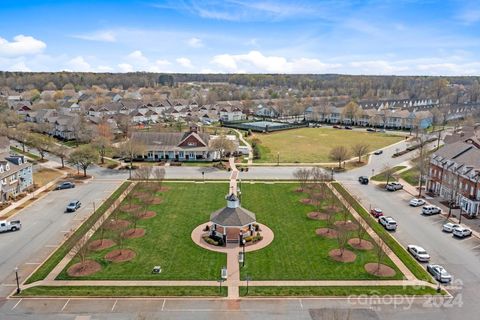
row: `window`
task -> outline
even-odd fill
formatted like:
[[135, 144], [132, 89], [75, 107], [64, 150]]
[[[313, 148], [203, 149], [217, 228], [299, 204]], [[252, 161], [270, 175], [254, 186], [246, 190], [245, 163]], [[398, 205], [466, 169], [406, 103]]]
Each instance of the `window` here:
[[196, 146], [197, 145], [196, 142], [188, 142], [187, 145], [190, 146]]
[[5, 165], [6, 171], [9, 171], [10, 169], [10, 167], [8, 163]]

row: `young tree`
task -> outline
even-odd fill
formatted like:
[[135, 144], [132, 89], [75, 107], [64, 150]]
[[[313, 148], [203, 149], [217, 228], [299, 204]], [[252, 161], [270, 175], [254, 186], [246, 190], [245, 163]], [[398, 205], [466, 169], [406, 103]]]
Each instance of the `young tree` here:
[[340, 256], [343, 256], [346, 246], [348, 239], [348, 233], [345, 229], [339, 228], [336, 229], [337, 233], [337, 237], [336, 237], [338, 248], [340, 252]]
[[64, 165], [65, 160], [68, 156], [70, 152], [70, 148], [66, 147], [65, 145], [59, 144], [55, 144], [52, 149], [52, 153], [54, 154], [61, 159], [62, 168], [66, 167]]
[[154, 167], [152, 170], [152, 179], [156, 182], [158, 191], [161, 191], [162, 189], [162, 185], [165, 178], [165, 169], [162, 167]]
[[306, 189], [308, 182], [309, 181], [311, 176], [311, 172], [309, 169], [305, 168], [300, 168], [296, 170], [295, 170], [293, 174], [294, 178], [298, 180], [299, 180], [300, 186], [302, 190], [302, 191]]
[[37, 149], [40, 155], [42, 160], [43, 160], [46, 153], [52, 149], [55, 144], [55, 142], [53, 138], [46, 136], [38, 134], [32, 134], [30, 137], [30, 143], [33, 147]]
[[104, 159], [107, 151], [110, 146], [111, 148], [111, 140], [103, 136], [98, 136], [94, 138], [92, 142], [92, 146], [93, 146], [97, 149], [101, 159], [101, 163], [103, 164], [105, 163]]
[[32, 134], [31, 129], [32, 129], [31, 125], [30, 125], [26, 123], [20, 123], [15, 130], [15, 139], [21, 143], [22, 147], [22, 151], [25, 152], [25, 147], [29, 142], [31, 138]]
[[141, 155], [146, 152], [146, 146], [140, 141], [135, 141], [131, 138], [130, 138], [120, 146], [120, 153], [121, 153], [123, 157], [127, 158], [130, 162], [129, 171], [129, 177], [131, 180], [132, 176], [133, 160], [136, 156]]
[[352, 151], [354, 155], [358, 157], [358, 163], [361, 163], [361, 157], [368, 153], [369, 145], [365, 143], [358, 143], [352, 147]]
[[420, 135], [416, 140], [418, 145], [419, 145], [418, 151], [418, 155], [414, 162], [415, 162], [415, 165], [419, 172], [419, 193], [418, 197], [421, 197], [422, 193], [423, 182], [427, 169], [428, 171], [429, 155], [426, 146], [428, 143], [428, 136], [426, 135]]
[[89, 244], [88, 237], [85, 235], [78, 240], [74, 246], [72, 251], [73, 255], [78, 257], [80, 261], [80, 270], [83, 270], [84, 267], [88, 257], [91, 251], [90, 248]]
[[385, 177], [386, 179], [386, 183], [387, 185], [394, 176], [394, 172], [395, 172], [394, 168], [389, 165], [390, 164], [385, 164], [382, 168], [382, 173]]
[[211, 141], [211, 143], [210, 147], [220, 152], [222, 159], [224, 155], [226, 153], [231, 153], [235, 151], [235, 146], [233, 142], [234, 141], [229, 140], [225, 135], [221, 135]]
[[83, 169], [84, 177], [86, 177], [86, 173], [88, 168], [93, 164], [97, 163], [98, 159], [98, 154], [96, 150], [90, 145], [82, 145], [77, 148], [70, 153], [69, 157], [68, 162], [73, 165], [78, 166]]
[[385, 258], [387, 254], [386, 255], [386, 251], [388, 248], [384, 241], [380, 241], [380, 244], [375, 245], [374, 249], [374, 253], [376, 257], [377, 263], [377, 273], [380, 269], [381, 265]]
[[356, 234], [359, 240], [359, 244], [361, 244], [365, 237], [367, 232], [368, 224], [362, 219], [360, 219], [357, 224]]
[[348, 149], [344, 146], [337, 146], [332, 149], [329, 156], [331, 160], [338, 161], [339, 167], [340, 168], [342, 167], [341, 163], [346, 160], [348, 159], [349, 153]]

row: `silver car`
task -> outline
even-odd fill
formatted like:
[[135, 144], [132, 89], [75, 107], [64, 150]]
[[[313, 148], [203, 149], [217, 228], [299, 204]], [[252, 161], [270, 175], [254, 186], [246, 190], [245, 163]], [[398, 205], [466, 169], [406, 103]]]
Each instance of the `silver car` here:
[[407, 249], [415, 258], [416, 259], [421, 262], [428, 262], [430, 259], [430, 257], [426, 250], [419, 246], [415, 245], [409, 245], [408, 244]]
[[428, 265], [427, 266], [427, 270], [435, 279], [436, 280], [440, 282], [447, 283], [452, 281], [452, 277], [446, 270], [446, 269], [439, 265], [434, 265], [430, 264]]
[[444, 224], [442, 227], [442, 231], [449, 233], [452, 233], [455, 228], [460, 227], [460, 225], [459, 224], [449, 223], [451, 222]]

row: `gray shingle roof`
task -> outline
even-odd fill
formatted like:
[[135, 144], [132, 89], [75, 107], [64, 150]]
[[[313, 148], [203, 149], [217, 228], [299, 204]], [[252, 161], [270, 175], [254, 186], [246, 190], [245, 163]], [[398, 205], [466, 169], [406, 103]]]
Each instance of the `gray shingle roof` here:
[[256, 222], [256, 217], [254, 213], [248, 210], [241, 207], [231, 208], [225, 207], [212, 213], [210, 217], [210, 221], [216, 224], [223, 226], [235, 227], [239, 227], [244, 226]]

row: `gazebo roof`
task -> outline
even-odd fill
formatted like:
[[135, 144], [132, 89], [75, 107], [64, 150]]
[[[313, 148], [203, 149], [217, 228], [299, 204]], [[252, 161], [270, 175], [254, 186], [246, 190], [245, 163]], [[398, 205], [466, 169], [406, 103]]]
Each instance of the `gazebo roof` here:
[[212, 213], [210, 217], [210, 221], [218, 225], [226, 227], [239, 227], [247, 225], [256, 222], [256, 217], [254, 213], [239, 206], [234, 208], [226, 207], [218, 210]]

